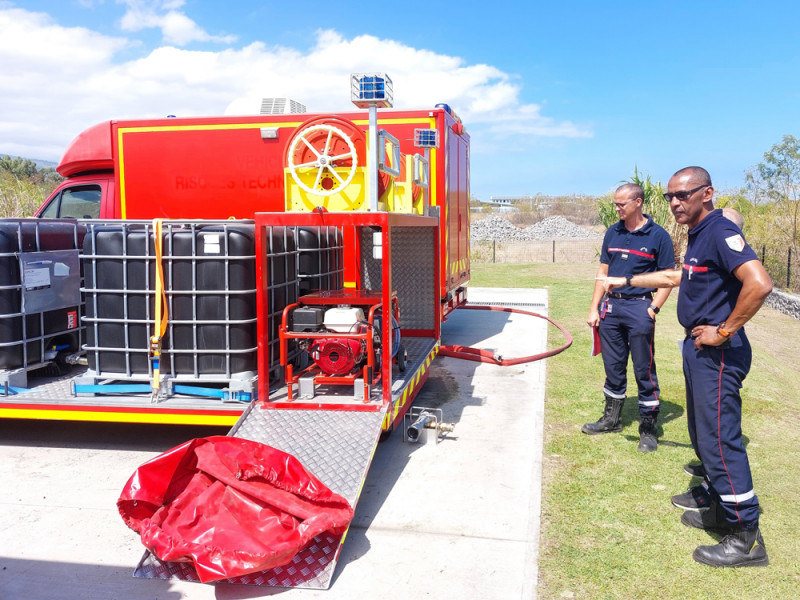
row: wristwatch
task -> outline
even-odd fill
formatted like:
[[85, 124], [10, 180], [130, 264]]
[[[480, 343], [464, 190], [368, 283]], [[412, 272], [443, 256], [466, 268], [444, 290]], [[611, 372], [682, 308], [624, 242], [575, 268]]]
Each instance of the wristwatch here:
[[729, 338], [734, 334], [731, 332], [727, 332], [724, 328], [726, 324], [724, 321], [717, 326], [716, 331], [719, 335], [725, 338]]
[[653, 304], [650, 304], [649, 308], [656, 314], [658, 314], [660, 310], [661, 309], [657, 306]]
[[626, 275], [625, 277], [626, 285], [630, 287], [632, 287], [631, 281], [632, 277], [632, 275]]

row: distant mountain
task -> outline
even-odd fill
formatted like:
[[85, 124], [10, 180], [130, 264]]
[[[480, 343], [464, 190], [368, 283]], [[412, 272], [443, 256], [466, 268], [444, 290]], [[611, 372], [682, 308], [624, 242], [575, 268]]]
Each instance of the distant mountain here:
[[58, 162], [46, 160], [36, 159], [30, 159], [35, 162], [37, 169], [45, 168], [49, 167], [50, 168], [54, 168], [58, 166]]

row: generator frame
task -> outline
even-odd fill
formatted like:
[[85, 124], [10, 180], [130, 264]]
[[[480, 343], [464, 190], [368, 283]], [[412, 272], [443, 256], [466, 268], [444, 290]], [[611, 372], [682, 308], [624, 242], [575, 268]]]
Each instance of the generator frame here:
[[[379, 382], [381, 377], [381, 370], [375, 368], [375, 346], [374, 342], [375, 322], [375, 312], [382, 309], [381, 293], [363, 293], [357, 290], [345, 288], [306, 295], [284, 308], [279, 332], [280, 346], [280, 363], [284, 370], [284, 380], [287, 387], [287, 401], [294, 401], [293, 389], [295, 385], [301, 385], [301, 395], [303, 395], [303, 378], [309, 378], [313, 384], [344, 385], [353, 386], [355, 396], [361, 395], [364, 403], [370, 402], [371, 388]], [[326, 340], [356, 340], [363, 344], [365, 358], [363, 366], [350, 372], [336, 375], [325, 374], [316, 363], [312, 363], [295, 374], [293, 362], [289, 360], [289, 340]], [[295, 308], [303, 306], [333, 307], [343, 304], [368, 307], [368, 313], [363, 331], [346, 333], [330, 331], [294, 332], [289, 330], [289, 319]], [[399, 324], [399, 311], [395, 291], [392, 295], [392, 316]]]
[[[301, 409], [388, 411], [383, 423], [383, 431], [391, 431], [402, 418], [427, 375], [427, 365], [438, 350], [441, 333], [442, 307], [439, 297], [440, 275], [437, 262], [439, 254], [439, 219], [431, 216], [381, 212], [367, 213], [314, 211], [310, 213], [259, 213], [255, 214], [256, 232], [256, 279], [260, 282], [268, 281], [266, 247], [268, 236], [267, 229], [273, 227], [336, 227], [342, 229], [345, 242], [353, 251], [345, 254], [345, 260], [354, 262], [350, 266], [356, 274], [355, 287], [339, 291], [330, 291], [331, 296], [344, 293], [355, 299], [370, 296], [370, 304], [378, 304], [381, 323], [392, 323], [395, 298], [401, 315], [400, 334], [409, 353], [409, 364], [405, 371], [394, 369], [391, 352], [382, 352], [373, 377], [377, 390], [364, 399], [345, 394], [321, 395], [309, 400], [289, 397], [285, 388], [270, 391], [267, 377], [261, 376], [269, 368], [267, 350], [270, 342], [268, 329], [263, 320], [259, 320], [257, 333], [259, 378], [258, 407], [264, 409]], [[269, 314], [269, 295], [262, 284], [257, 291], [257, 314]], [[391, 327], [381, 327], [381, 348], [392, 348]]]

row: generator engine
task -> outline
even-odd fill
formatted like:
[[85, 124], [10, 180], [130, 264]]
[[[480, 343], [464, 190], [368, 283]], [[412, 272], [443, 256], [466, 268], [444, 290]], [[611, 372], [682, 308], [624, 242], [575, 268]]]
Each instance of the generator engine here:
[[[318, 306], [298, 307], [293, 314], [293, 331], [300, 333], [322, 333], [326, 335], [299, 342], [301, 347], [308, 352], [311, 358], [323, 374], [330, 376], [350, 375], [363, 366], [367, 360], [367, 344], [363, 339], [339, 338], [331, 333], [356, 333], [363, 334], [371, 329], [375, 363], [379, 363], [381, 344], [381, 318], [376, 316], [372, 326], [368, 323], [362, 308], [345, 305], [340, 305], [326, 309]], [[394, 333], [392, 356], [396, 355], [400, 340], [399, 326], [396, 319], [392, 317]]]
[[[363, 364], [366, 357], [366, 345], [363, 340], [344, 338], [338, 338], [328, 335], [315, 339], [306, 345], [306, 349], [315, 363], [324, 374], [331, 376], [347, 375]], [[368, 328], [362, 308], [340, 305], [332, 308], [312, 307], [302, 307], [295, 310], [293, 317], [295, 331], [312, 332], [364, 333]]]
[[360, 340], [344, 339], [321, 339], [313, 342], [309, 350], [313, 359], [323, 373], [327, 375], [345, 375], [350, 373], [358, 367], [365, 357], [364, 343]]

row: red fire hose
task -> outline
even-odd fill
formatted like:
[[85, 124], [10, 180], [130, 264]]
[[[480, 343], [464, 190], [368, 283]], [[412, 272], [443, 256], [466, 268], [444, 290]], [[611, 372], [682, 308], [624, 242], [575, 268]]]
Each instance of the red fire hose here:
[[510, 366], [540, 360], [557, 354], [565, 350], [571, 345], [573, 340], [571, 335], [565, 328], [549, 317], [536, 313], [513, 308], [493, 306], [465, 305], [458, 308], [478, 310], [485, 310], [516, 313], [528, 315], [544, 319], [551, 323], [564, 333], [566, 340], [565, 344], [555, 349], [529, 356], [509, 359], [505, 359], [496, 355], [490, 351], [456, 345], [448, 346], [441, 346], [439, 350], [440, 355], [487, 363], [496, 364], [502, 366]]

